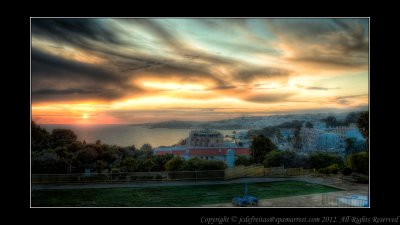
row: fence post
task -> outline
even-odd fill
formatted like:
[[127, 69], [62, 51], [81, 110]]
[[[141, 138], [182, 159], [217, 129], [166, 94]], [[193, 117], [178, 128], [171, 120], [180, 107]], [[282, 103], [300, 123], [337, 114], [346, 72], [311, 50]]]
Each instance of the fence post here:
[[195, 181], [197, 184], [197, 170], [195, 171], [196, 177]]

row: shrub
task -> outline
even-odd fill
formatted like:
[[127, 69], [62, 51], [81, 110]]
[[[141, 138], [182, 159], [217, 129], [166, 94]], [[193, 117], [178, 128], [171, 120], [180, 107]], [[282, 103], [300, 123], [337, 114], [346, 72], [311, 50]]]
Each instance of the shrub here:
[[224, 170], [226, 167], [225, 163], [223, 161], [211, 160], [202, 160], [202, 164], [201, 162], [199, 170]]
[[350, 175], [353, 171], [351, 168], [347, 167], [346, 167], [342, 170], [342, 174], [345, 175]]
[[184, 161], [183, 166], [183, 170], [186, 171], [195, 171], [200, 169], [201, 165], [202, 164], [204, 160], [200, 159], [196, 157], [194, 158], [192, 158], [188, 160]]
[[182, 170], [184, 161], [183, 160], [181, 157], [175, 157], [171, 159], [165, 164], [166, 171], [177, 171]]
[[283, 161], [283, 153], [282, 151], [274, 150], [265, 155], [264, 164], [264, 166], [268, 168], [269, 167], [277, 167], [282, 165]]
[[366, 152], [362, 152], [358, 153], [355, 153], [350, 155], [348, 163], [350, 168], [352, 168], [354, 172], [361, 173], [367, 175], [368, 175], [369, 164], [369, 160], [368, 155]]
[[238, 156], [236, 160], [235, 161], [235, 166], [239, 166], [242, 165], [247, 166], [251, 165], [251, 162], [250, 157], [246, 156]]
[[329, 174], [337, 174], [339, 172], [340, 168], [338, 164], [336, 163], [334, 164], [333, 164], [328, 167], [327, 168]]
[[320, 168], [324, 168], [329, 166], [333, 164], [338, 164], [340, 168], [344, 163], [343, 164], [343, 160], [340, 156], [333, 154], [322, 152], [318, 152], [316, 153], [312, 153], [310, 157], [310, 163], [313, 169], [314, 168], [318, 169]]
[[318, 172], [322, 174], [328, 174], [328, 169], [326, 168], [321, 168], [317, 170], [319, 171]]

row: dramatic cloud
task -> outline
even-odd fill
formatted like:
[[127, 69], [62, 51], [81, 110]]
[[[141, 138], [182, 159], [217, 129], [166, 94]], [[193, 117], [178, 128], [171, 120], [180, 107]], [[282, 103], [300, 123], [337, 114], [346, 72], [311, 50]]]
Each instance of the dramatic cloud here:
[[32, 116], [42, 122], [59, 123], [133, 123], [167, 119], [206, 120], [229, 118], [243, 114], [259, 115], [264, 113], [295, 112], [311, 110], [342, 109], [368, 105], [368, 19], [362, 19], [215, 19], [153, 19], [139, 18], [109, 19], [105, 18], [91, 19], [75, 18], [69, 19], [33, 18], [31, 22], [32, 38], [31, 60], [32, 90]]
[[364, 20], [346, 19], [304, 19], [300, 21], [294, 20], [271, 20], [267, 22], [272, 32], [276, 34], [278, 38], [282, 40], [289, 53], [287, 57], [290, 61], [298, 62], [318, 64], [322, 66], [327, 66], [343, 68], [365, 68], [368, 64], [368, 27]]
[[249, 95], [243, 98], [247, 101], [261, 103], [269, 103], [273, 102], [273, 103], [277, 102], [281, 102], [287, 100], [287, 98], [293, 95], [294, 94], [288, 93], [279, 94], [273, 93], [275, 94], [265, 94]]
[[336, 87], [334, 88], [323, 87], [315, 86], [310, 86], [296, 85], [300, 88], [303, 88], [309, 90], [313, 90], [326, 91], [330, 90], [341, 89]]
[[33, 19], [31, 24], [33, 28], [31, 28], [33, 36], [38, 37], [44, 37], [59, 42], [61, 41], [75, 45], [85, 48], [92, 43], [97, 41], [98, 42], [112, 44], [122, 44], [123, 42], [116, 34], [117, 32], [121, 32], [121, 30], [116, 30], [115, 31], [116, 27], [110, 27], [106, 20], [96, 19], [49, 19], [42, 18], [38, 19]]

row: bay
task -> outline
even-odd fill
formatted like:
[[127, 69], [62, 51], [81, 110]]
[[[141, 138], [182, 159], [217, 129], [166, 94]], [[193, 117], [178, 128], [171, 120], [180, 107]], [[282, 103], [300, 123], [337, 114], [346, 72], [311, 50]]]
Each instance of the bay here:
[[[82, 141], [84, 140], [88, 143], [95, 143], [98, 139], [103, 143], [125, 147], [128, 146], [135, 145], [136, 148], [140, 148], [143, 144], [148, 143], [155, 147], [172, 145], [187, 137], [192, 129], [180, 129], [158, 128], [151, 129], [142, 126], [138, 126], [109, 124], [88, 125], [54, 124], [41, 124], [39, 125], [50, 132], [54, 129], [70, 129], [78, 136], [78, 140]], [[224, 136], [227, 134], [232, 134], [233, 130], [219, 130]]]

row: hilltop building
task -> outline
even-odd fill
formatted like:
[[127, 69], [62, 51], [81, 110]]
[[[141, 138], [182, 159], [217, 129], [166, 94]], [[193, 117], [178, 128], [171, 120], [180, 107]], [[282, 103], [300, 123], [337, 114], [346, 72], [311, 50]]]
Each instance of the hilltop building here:
[[[215, 130], [205, 129], [199, 130], [193, 130], [189, 133], [189, 137], [186, 139], [186, 144], [181, 146], [161, 147], [157, 148], [153, 150], [155, 155], [171, 154], [183, 157], [185, 160], [192, 158], [197, 157], [201, 159], [208, 160], [218, 160], [225, 161], [228, 165], [230, 167], [234, 166], [234, 160], [232, 160], [232, 157], [236, 157], [242, 155], [250, 156], [250, 151], [249, 147], [237, 146], [236, 143], [231, 140], [224, 140], [224, 136], [219, 132]], [[244, 135], [243, 131], [241, 134]]]

